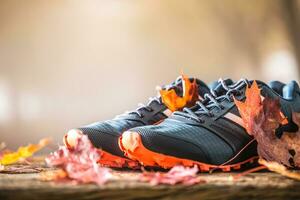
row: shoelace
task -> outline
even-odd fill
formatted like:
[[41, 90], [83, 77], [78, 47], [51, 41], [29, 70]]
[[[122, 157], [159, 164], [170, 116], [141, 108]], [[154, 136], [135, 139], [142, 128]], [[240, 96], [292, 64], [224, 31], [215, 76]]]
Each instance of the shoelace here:
[[208, 93], [204, 95], [204, 100], [202, 101], [197, 101], [195, 106], [191, 108], [184, 108], [183, 111], [178, 111], [174, 112], [174, 115], [178, 115], [183, 117], [192, 119], [200, 123], [201, 123], [205, 122], [201, 119], [201, 116], [206, 115], [213, 118], [214, 114], [210, 111], [214, 108], [218, 108], [219, 110], [223, 110], [224, 108], [221, 104], [222, 101], [226, 99], [229, 101], [233, 101], [233, 96], [239, 94], [240, 92], [240, 88], [244, 87], [244, 86], [249, 84], [248, 80], [244, 79], [239, 80], [239, 81], [234, 84], [228, 86], [222, 78], [218, 81], [226, 91], [225, 95], [218, 96], [214, 90], [209, 91], [212, 94], [208, 94]]
[[[151, 105], [153, 102], [157, 102], [160, 105], [164, 104], [163, 103], [161, 97], [160, 99], [160, 95], [159, 95], [155, 97], [150, 97], [148, 102], [146, 105], [142, 103], [139, 103], [137, 109], [132, 111], [127, 111], [124, 113], [120, 115], [117, 115], [116, 118], [123, 116], [125, 116], [135, 114], [142, 118], [144, 117], [143, 113], [140, 111], [145, 110], [149, 112], [153, 112], [154, 111]], [[169, 90], [174, 88], [179, 85], [182, 81], [182, 76], [180, 76], [176, 78], [176, 79], [173, 83], [166, 85], [162, 87], [158, 86], [156, 88], [157, 91], [161, 90], [162, 88], [166, 90]]]

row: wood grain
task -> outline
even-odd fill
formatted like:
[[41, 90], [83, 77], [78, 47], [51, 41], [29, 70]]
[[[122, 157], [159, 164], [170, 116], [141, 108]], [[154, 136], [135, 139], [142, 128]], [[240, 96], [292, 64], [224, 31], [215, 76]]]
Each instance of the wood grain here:
[[151, 186], [150, 184], [138, 182], [137, 178], [140, 172], [125, 170], [120, 171], [114, 170], [113, 180], [102, 186], [90, 184], [82, 185], [77, 185], [70, 183], [46, 182], [41, 180], [40, 171], [54, 170], [45, 167], [43, 163], [38, 164], [34, 162], [33, 167], [38, 167], [39, 171], [31, 171], [27, 169], [26, 173], [9, 174], [5, 171], [0, 174], [0, 200], [9, 199], [13, 200], [20, 199], [24, 200], [47, 199], [55, 200], [58, 199], [71, 199], [75, 200], [96, 199], [120, 199], [124, 200], [135, 199], [187, 199], [191, 200], [196, 199], [206, 199], [210, 200], [215, 199], [272, 199], [300, 199], [300, 182], [295, 181], [270, 172], [254, 173], [244, 176], [237, 180], [230, 178], [235, 173], [228, 173], [198, 174], [207, 183], [190, 186], [184, 186], [180, 185], [172, 186], [161, 185], [157, 186]]

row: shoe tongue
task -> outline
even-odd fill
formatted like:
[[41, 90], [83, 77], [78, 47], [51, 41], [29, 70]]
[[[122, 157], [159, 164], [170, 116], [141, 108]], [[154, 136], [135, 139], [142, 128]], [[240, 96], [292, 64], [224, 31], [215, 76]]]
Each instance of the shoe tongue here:
[[[226, 94], [227, 90], [227, 89], [223, 87], [222, 83], [219, 82], [217, 85], [216, 83], [214, 87], [213, 85], [214, 89], [213, 87], [212, 89], [216, 95], [216, 96], [220, 96]], [[230, 79], [226, 79], [222, 81], [227, 85], [231, 85], [235, 83]]]
[[[213, 88], [207, 85], [202, 81], [198, 79], [195, 79], [198, 87], [198, 95], [204, 99], [204, 95], [207, 93], [210, 93], [210, 89]], [[193, 82], [193, 79], [192, 80]]]
[[176, 93], [178, 96], [182, 96], [183, 94], [183, 90], [182, 77], [180, 77], [182, 76], [178, 77], [175, 81], [168, 85], [163, 86], [162, 89], [165, 90], [169, 90], [173, 89]]

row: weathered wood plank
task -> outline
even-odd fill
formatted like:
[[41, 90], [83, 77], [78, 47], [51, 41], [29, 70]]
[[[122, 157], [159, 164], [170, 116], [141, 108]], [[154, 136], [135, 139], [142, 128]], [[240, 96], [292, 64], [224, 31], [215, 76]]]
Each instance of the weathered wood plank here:
[[[4, 173], [0, 174], [0, 200], [9, 199], [15, 200], [20, 199], [24, 200], [28, 199], [32, 200], [37, 199], [49, 199], [53, 200], [60, 199], [106, 199], [121, 199], [125, 200], [134, 199], [200, 199], [250, 199], [254, 198], [261, 199], [300, 199], [300, 182], [295, 181], [270, 172], [255, 173], [244, 176], [237, 180], [230, 179], [228, 173], [200, 174], [198, 175], [208, 183], [191, 186], [181, 186], [183, 185], [171, 186], [162, 185], [156, 186], [151, 186], [150, 184], [138, 182], [137, 178], [140, 172], [136, 171], [113, 171], [114, 176], [113, 180], [102, 186], [90, 184], [84, 185], [76, 185], [68, 183], [45, 182], [40, 180], [40, 173], [10, 174]], [[41, 165], [42, 170], [52, 170], [45, 168]]]

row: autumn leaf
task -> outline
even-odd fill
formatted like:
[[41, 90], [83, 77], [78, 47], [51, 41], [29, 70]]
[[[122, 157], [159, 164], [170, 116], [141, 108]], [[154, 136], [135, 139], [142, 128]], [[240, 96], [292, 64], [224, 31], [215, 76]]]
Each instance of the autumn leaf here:
[[175, 166], [166, 173], [158, 172], [145, 172], [140, 176], [140, 180], [145, 182], [149, 182], [152, 185], [157, 185], [161, 184], [174, 185], [180, 183], [184, 185], [191, 185], [205, 181], [202, 180], [198, 177], [196, 175], [198, 171], [198, 167], [196, 165], [192, 168], [181, 166]]
[[58, 167], [60, 170], [51, 174], [52, 175], [43, 174], [43, 180], [71, 180], [76, 183], [95, 183], [101, 185], [105, 183], [110, 179], [111, 175], [110, 169], [101, 166], [97, 163], [101, 157], [101, 150], [94, 147], [86, 135], [82, 135], [84, 136], [77, 138], [77, 142], [73, 148], [68, 148], [65, 146], [60, 146], [58, 150], [50, 154], [46, 159], [46, 163], [50, 166]]
[[196, 101], [199, 100], [198, 93], [198, 87], [195, 79], [192, 83], [186, 76], [182, 75], [183, 93], [182, 97], [177, 95], [176, 91], [174, 89], [168, 90], [160, 90], [160, 93], [163, 103], [173, 112], [177, 110], [180, 110], [185, 107], [189, 107], [195, 104]]
[[27, 146], [23, 147], [19, 147], [17, 151], [15, 152], [6, 152], [1, 156], [0, 163], [2, 165], [7, 165], [12, 164], [17, 162], [21, 159], [24, 159], [30, 157], [35, 153], [43, 148], [49, 144], [51, 140], [49, 138], [45, 138], [45, 139], [40, 140], [38, 144], [30, 144]]
[[[279, 99], [273, 99], [266, 97], [262, 100], [257, 84], [254, 82], [251, 87], [246, 89], [246, 98], [245, 102], [243, 102], [236, 100], [235, 101], [245, 125], [246, 130], [249, 134], [254, 136], [258, 144], [258, 152], [259, 156], [269, 162], [276, 162], [284, 165], [290, 167], [300, 167], [300, 135], [299, 131], [292, 133], [288, 132], [284, 132], [280, 138], [275, 134], [275, 131], [279, 126], [284, 125], [288, 122], [286, 117], [282, 113]], [[300, 113], [293, 113], [292, 120], [300, 127]]]
[[247, 132], [251, 134], [251, 128], [253, 127], [254, 117], [258, 115], [262, 108], [262, 102], [260, 94], [260, 90], [255, 80], [251, 86], [252, 87], [247, 87], [246, 90], [245, 94], [246, 98], [245, 102], [239, 101], [234, 98], [234, 101], [244, 122], [245, 128], [247, 131]]
[[296, 171], [293, 171], [288, 169], [283, 165], [276, 162], [269, 162], [263, 159], [259, 159], [259, 163], [262, 165], [266, 166], [269, 170], [280, 174], [289, 178], [296, 179], [296, 180], [300, 180], [300, 173]]

